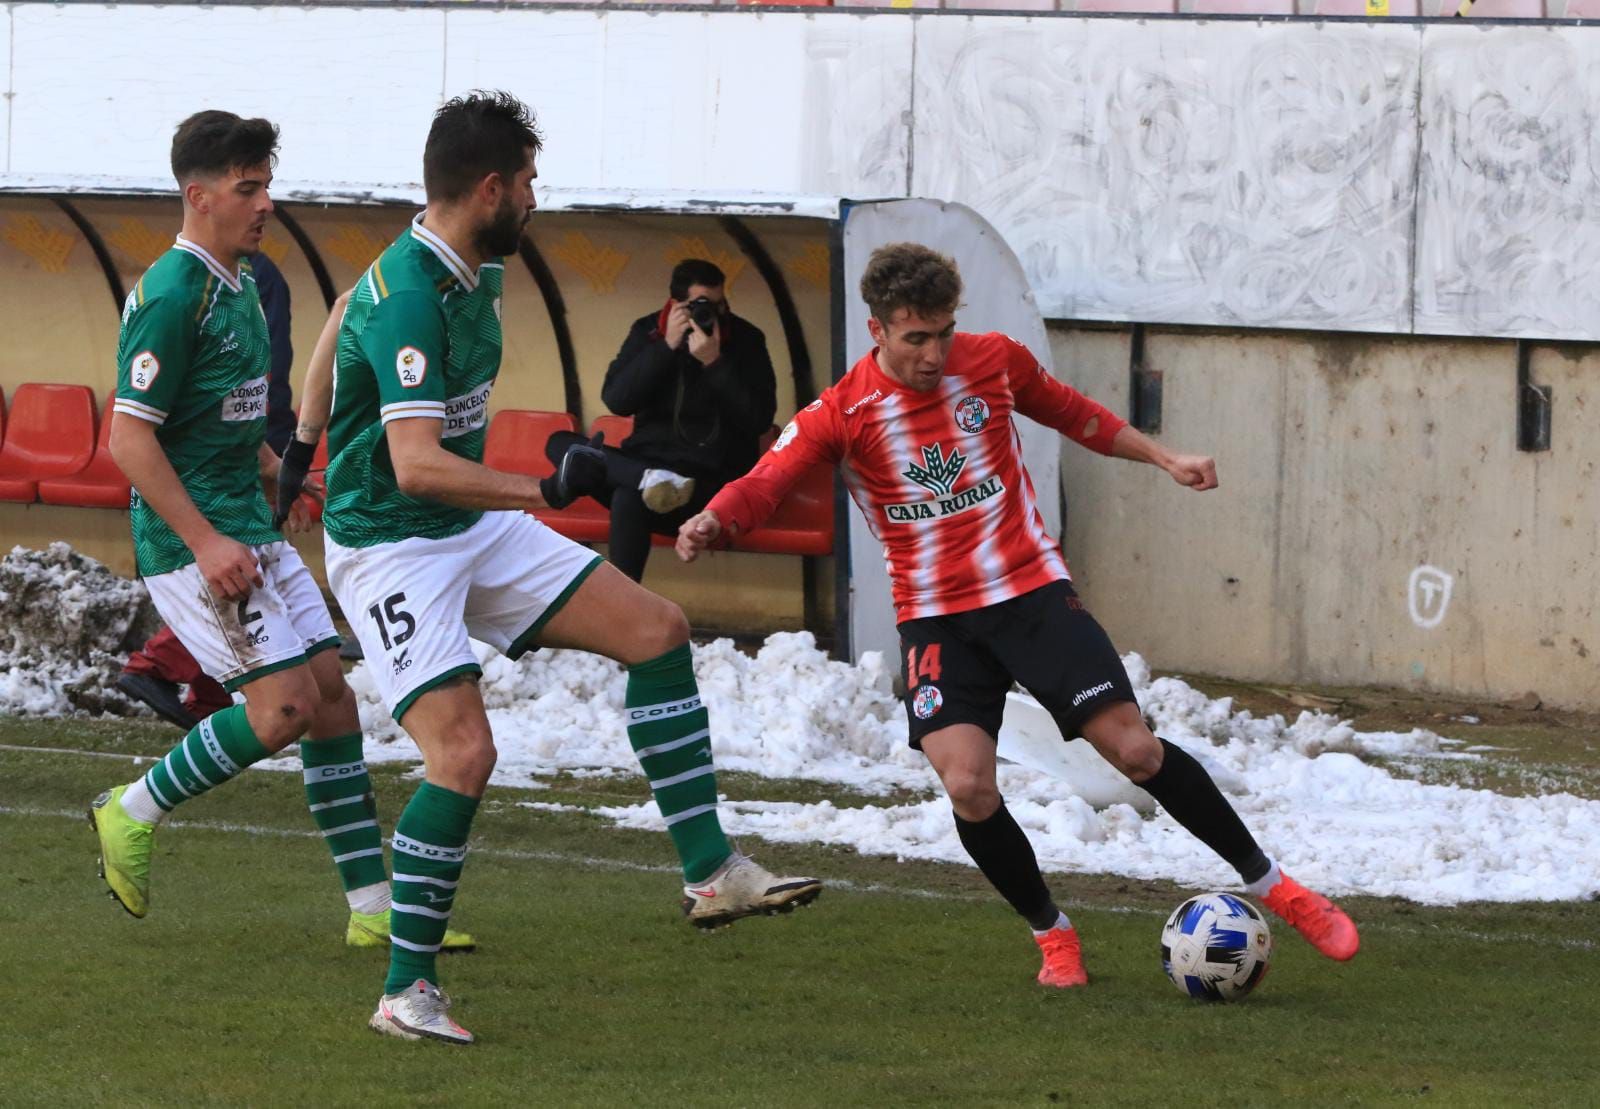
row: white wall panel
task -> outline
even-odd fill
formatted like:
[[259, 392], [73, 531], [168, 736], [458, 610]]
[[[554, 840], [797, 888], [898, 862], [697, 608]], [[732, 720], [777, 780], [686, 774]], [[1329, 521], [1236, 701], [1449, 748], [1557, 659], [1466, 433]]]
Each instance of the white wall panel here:
[[1020, 19], [918, 21], [914, 194], [960, 198], [996, 225], [1023, 259], [1046, 316], [1396, 331], [1410, 329], [1409, 248], [1415, 151], [1413, 104], [1421, 36], [1416, 28]]

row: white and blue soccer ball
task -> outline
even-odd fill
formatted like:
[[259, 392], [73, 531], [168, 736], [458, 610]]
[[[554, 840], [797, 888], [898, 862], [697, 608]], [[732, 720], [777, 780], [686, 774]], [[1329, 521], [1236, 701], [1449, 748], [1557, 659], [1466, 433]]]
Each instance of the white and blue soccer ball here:
[[1192, 997], [1214, 1001], [1235, 1001], [1243, 999], [1261, 981], [1270, 963], [1273, 945], [1269, 928], [1261, 912], [1247, 900], [1227, 893], [1210, 893], [1185, 900], [1167, 919], [1161, 935], [1161, 956], [1163, 968], [1179, 990]]

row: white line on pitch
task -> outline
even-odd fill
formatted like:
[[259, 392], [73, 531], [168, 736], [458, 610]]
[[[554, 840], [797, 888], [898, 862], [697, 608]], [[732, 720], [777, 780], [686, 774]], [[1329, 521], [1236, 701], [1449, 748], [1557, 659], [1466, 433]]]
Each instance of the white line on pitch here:
[[[1540, 944], [1578, 951], [1593, 951], [1600, 947], [1596, 941], [1572, 938], [1560, 939], [1525, 933], [1488, 933], [1439, 927], [1414, 927], [1367, 924], [1363, 930], [1399, 935], [1441, 937], [1491, 944]], [[501, 858], [586, 866], [643, 873], [680, 874], [678, 867], [551, 851], [535, 851], [473, 846], [472, 854]], [[827, 880], [828, 888], [854, 893], [881, 894], [930, 900], [960, 902], [988, 902], [991, 897], [845, 880]], [[267, 837], [311, 839], [321, 838], [320, 832], [230, 822], [178, 820], [165, 821], [166, 826]], [[27, 808], [0, 805], [0, 815], [84, 820], [84, 811]], [[1134, 906], [1078, 902], [1091, 910], [1152, 917], [1165, 915], [1164, 911]]]

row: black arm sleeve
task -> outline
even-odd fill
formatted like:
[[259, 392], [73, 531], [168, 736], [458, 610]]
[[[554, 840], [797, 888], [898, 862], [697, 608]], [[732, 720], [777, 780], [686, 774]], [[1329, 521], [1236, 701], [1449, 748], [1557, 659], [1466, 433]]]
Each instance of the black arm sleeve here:
[[633, 416], [648, 404], [672, 378], [675, 353], [655, 331], [653, 318], [647, 316], [633, 325], [618, 354], [609, 367], [602, 388], [602, 401], [610, 412], [624, 416]]
[[280, 457], [295, 430], [296, 420], [293, 405], [290, 377], [293, 362], [290, 297], [288, 285], [281, 273], [265, 254], [258, 253], [250, 257], [263, 313], [268, 325], [271, 364], [268, 387], [268, 408], [267, 443]]

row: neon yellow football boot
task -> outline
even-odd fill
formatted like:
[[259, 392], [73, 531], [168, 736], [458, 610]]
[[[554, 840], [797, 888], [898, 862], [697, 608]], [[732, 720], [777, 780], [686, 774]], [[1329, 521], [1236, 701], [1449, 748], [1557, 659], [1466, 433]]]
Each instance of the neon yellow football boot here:
[[[352, 911], [347, 929], [345, 940], [347, 946], [362, 948], [388, 947], [390, 943], [390, 918], [388, 909], [380, 912], [368, 914]], [[475, 939], [471, 934], [447, 928], [439, 949], [441, 954], [461, 954], [473, 952], [477, 947]]]
[[132, 819], [121, 806], [121, 799], [128, 786], [119, 785], [95, 797], [88, 811], [88, 817], [97, 834], [100, 847], [99, 872], [109, 888], [109, 894], [131, 915], [141, 919], [147, 914], [149, 902], [149, 871], [155, 825]]

